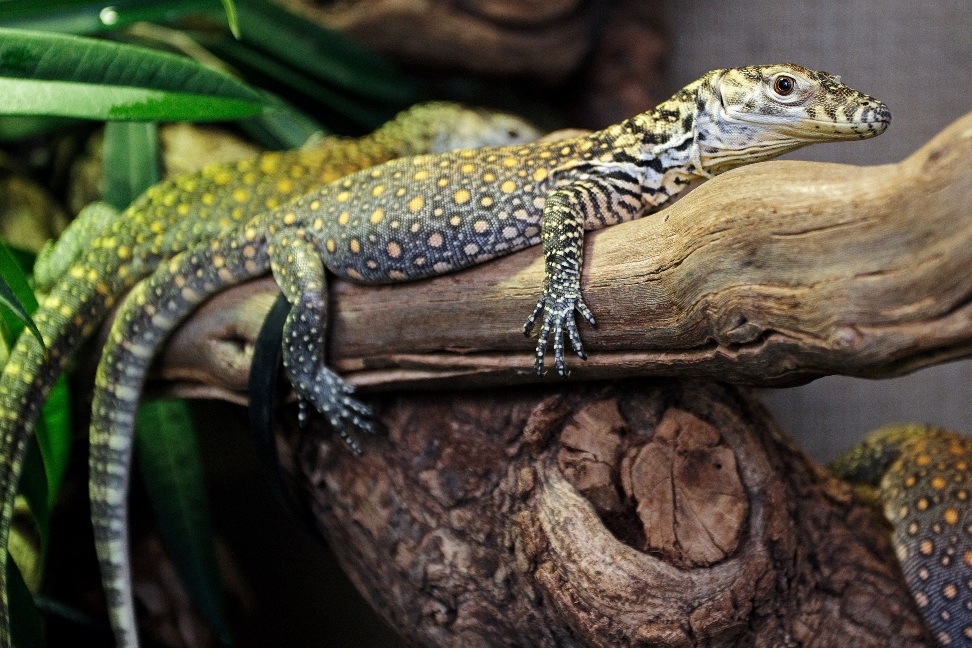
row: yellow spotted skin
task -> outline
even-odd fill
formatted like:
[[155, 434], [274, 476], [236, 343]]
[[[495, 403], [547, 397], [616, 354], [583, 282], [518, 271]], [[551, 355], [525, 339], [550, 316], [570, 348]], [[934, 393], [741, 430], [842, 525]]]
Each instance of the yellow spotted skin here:
[[875, 489], [875, 495], [893, 529], [892, 539], [903, 573], [923, 617], [941, 646], [972, 646], [972, 490], [972, 438], [946, 430], [918, 425], [885, 427], [873, 433], [859, 446], [836, 460], [831, 468], [837, 475], [850, 481]]
[[[120, 296], [179, 253], [215, 241], [232, 240], [246, 222], [263, 213], [273, 214], [259, 222], [264, 229], [276, 218], [285, 219], [278, 206], [306, 192], [355, 171], [401, 156], [486, 144], [500, 144], [530, 140], [539, 134], [519, 117], [443, 103], [414, 106], [372, 134], [360, 139], [328, 138], [313, 148], [265, 154], [232, 164], [220, 164], [155, 185], [120, 215], [88, 214], [68, 233], [64, 243], [44, 255], [41, 285], [51, 290], [33, 317], [48, 349], [46, 356], [32, 335], [21, 335], [0, 377], [0, 482], [4, 494], [0, 528], [0, 647], [10, 646], [5, 573], [7, 537], [24, 453], [42, 403], [72, 353], [97, 329]], [[136, 290], [128, 302], [153, 310], [152, 293]], [[118, 601], [116, 581], [128, 578], [127, 560], [109, 584], [109, 600]], [[134, 625], [129, 611], [115, 606], [112, 612], [115, 626]], [[187, 277], [180, 289], [180, 299], [206, 287], [188, 285], [201, 276]], [[245, 245], [240, 268], [251, 268], [261, 260], [246, 257], [255, 250]], [[231, 275], [212, 258], [210, 270], [220, 282]], [[99, 540], [103, 546], [120, 531], [114, 526]], [[103, 481], [120, 487], [126, 481], [111, 476]], [[119, 638], [119, 644], [132, 645], [136, 641], [133, 635]], [[134, 392], [126, 384], [116, 391], [126, 396]], [[93, 508], [103, 505], [96, 499]]]
[[[479, 148], [399, 159], [351, 175], [298, 198], [164, 264], [134, 290], [120, 307], [99, 365], [92, 411], [90, 468], [93, 523], [119, 645], [135, 646], [134, 618], [126, 569], [125, 500], [133, 424], [139, 396], [151, 359], [174, 327], [205, 299], [227, 287], [270, 270], [292, 307], [283, 329], [283, 360], [287, 374], [300, 400], [313, 406], [359, 452], [354, 430], [372, 430], [369, 410], [351, 396], [352, 389], [326, 365], [324, 342], [328, 302], [326, 272], [355, 281], [377, 283], [417, 280], [463, 268], [540, 243], [547, 273], [536, 308], [524, 329], [541, 322], [535, 365], [541, 371], [548, 338], [552, 336], [556, 369], [564, 374], [564, 331], [578, 355], [583, 352], [573, 313], [594, 319], [581, 298], [580, 281], [584, 231], [637, 218], [651, 212], [693, 181], [743, 164], [764, 160], [814, 142], [866, 138], [883, 132], [891, 117], [883, 104], [842, 84], [829, 75], [787, 64], [713, 71], [648, 112], [593, 134], [554, 142]], [[791, 78], [795, 96], [779, 98], [772, 93], [779, 76]]]
[[540, 136], [536, 129], [516, 116], [441, 102], [430, 102], [412, 107], [370, 135], [362, 138], [328, 137], [308, 148], [263, 154], [255, 158], [209, 166], [197, 173], [184, 175], [155, 185], [132, 204], [121, 218], [115, 218], [109, 206], [98, 203], [84, 210], [54, 245], [45, 248], [39, 256], [34, 271], [35, 289], [47, 293], [88, 250], [89, 263], [96, 266], [118, 248], [123, 261], [131, 259], [141, 267], [153, 268], [161, 260], [196, 243], [209, 240], [261, 212], [271, 210], [308, 191], [352, 173], [398, 157], [467, 147], [531, 141]]

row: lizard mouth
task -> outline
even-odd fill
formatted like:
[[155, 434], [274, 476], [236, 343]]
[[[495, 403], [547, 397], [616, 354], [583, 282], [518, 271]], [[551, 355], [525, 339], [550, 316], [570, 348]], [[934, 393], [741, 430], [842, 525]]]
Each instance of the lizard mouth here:
[[886, 105], [881, 102], [871, 100], [855, 108], [849, 107], [844, 112], [844, 120], [838, 119], [841, 115], [837, 112], [838, 118], [834, 119], [811, 118], [804, 120], [797, 128], [798, 132], [789, 133], [793, 136], [812, 141], [840, 140], [851, 139], [866, 139], [882, 134], [889, 126], [891, 122], [891, 114]]

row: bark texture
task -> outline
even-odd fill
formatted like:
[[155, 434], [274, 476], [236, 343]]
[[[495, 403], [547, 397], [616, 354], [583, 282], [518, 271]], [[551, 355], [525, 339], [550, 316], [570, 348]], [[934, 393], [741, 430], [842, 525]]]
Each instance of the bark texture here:
[[326, 433], [290, 436], [317, 524], [360, 592], [411, 644], [434, 646], [820, 646], [932, 646], [902, 580], [880, 515], [856, 500], [848, 486], [830, 477], [791, 446], [760, 404], [744, 389], [707, 383], [628, 381], [621, 383], [393, 396], [375, 398], [387, 435], [366, 440], [364, 457], [356, 458]]
[[[829, 373], [885, 378], [972, 354], [972, 284], [967, 280], [972, 261], [972, 117], [969, 113], [901, 163], [870, 167], [804, 162], [769, 162], [741, 168], [710, 180], [658, 214], [587, 235], [582, 283], [585, 298], [598, 320], [598, 328], [580, 326], [589, 360], [567, 359], [571, 378], [584, 379], [648, 375], [703, 377], [765, 386], [798, 384]], [[511, 385], [533, 381], [533, 340], [524, 338], [520, 328], [539, 296], [544, 266], [538, 249], [529, 249], [470, 270], [425, 281], [386, 287], [365, 287], [334, 281], [331, 336], [332, 363], [354, 385], [371, 388]], [[268, 278], [228, 291], [209, 302], [174, 336], [161, 365], [161, 376], [183, 382], [183, 393], [204, 393], [243, 402], [253, 341], [277, 289]], [[547, 381], [560, 382], [550, 370]]]

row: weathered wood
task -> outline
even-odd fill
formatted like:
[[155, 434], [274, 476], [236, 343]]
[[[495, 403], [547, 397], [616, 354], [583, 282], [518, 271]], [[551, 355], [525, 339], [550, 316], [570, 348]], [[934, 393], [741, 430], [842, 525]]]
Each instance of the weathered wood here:
[[900, 575], [881, 516], [854, 498], [850, 489], [814, 465], [787, 441], [760, 403], [742, 388], [671, 380], [650, 382], [632, 380], [612, 385], [596, 384], [373, 397], [387, 434], [366, 439], [364, 456], [356, 458], [332, 435], [287, 429], [316, 522], [357, 588], [410, 644], [428, 646], [598, 646], [709, 647], [807, 645], [822, 647], [933, 647]]
[[[869, 167], [803, 162], [771, 162], [745, 167], [714, 178], [659, 214], [588, 235], [582, 289], [600, 325], [581, 329], [590, 360], [569, 359], [571, 378], [612, 378], [641, 375], [692, 376], [759, 385], [790, 385], [828, 374], [885, 377], [972, 354], [972, 117], [971, 113], [950, 126], [916, 153], [897, 164]], [[529, 249], [478, 268], [422, 282], [385, 287], [365, 287], [334, 281], [331, 350], [335, 366], [355, 385], [374, 388], [501, 385], [533, 382], [533, 343], [519, 332], [540, 291], [543, 264], [538, 249]], [[243, 401], [252, 341], [277, 289], [268, 278], [227, 292], [208, 303], [173, 339], [161, 364], [161, 376], [183, 382], [183, 393], [202, 383], [205, 394]], [[560, 381], [549, 371], [546, 380]]]

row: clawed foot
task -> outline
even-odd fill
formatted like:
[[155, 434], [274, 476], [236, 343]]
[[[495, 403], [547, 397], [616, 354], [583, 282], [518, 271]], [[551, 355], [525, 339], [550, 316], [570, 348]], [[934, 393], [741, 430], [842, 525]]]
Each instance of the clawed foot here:
[[313, 406], [327, 419], [333, 429], [356, 455], [362, 455], [362, 449], [355, 432], [376, 433], [372, 409], [354, 398], [354, 388], [349, 384], [332, 372], [328, 371], [321, 375], [319, 380], [307, 390], [298, 390], [299, 404], [298, 421], [301, 426], [307, 420], [308, 405]]
[[579, 294], [571, 294], [559, 297], [545, 290], [523, 328], [524, 334], [529, 336], [539, 315], [543, 312], [543, 317], [536, 350], [535, 370], [538, 376], [542, 374], [546, 349], [551, 331], [553, 332], [553, 342], [555, 365], [560, 376], [566, 377], [563, 332], [566, 327], [574, 352], [582, 359], [586, 358], [573, 312], [578, 312], [593, 326], [597, 326], [593, 315]]

